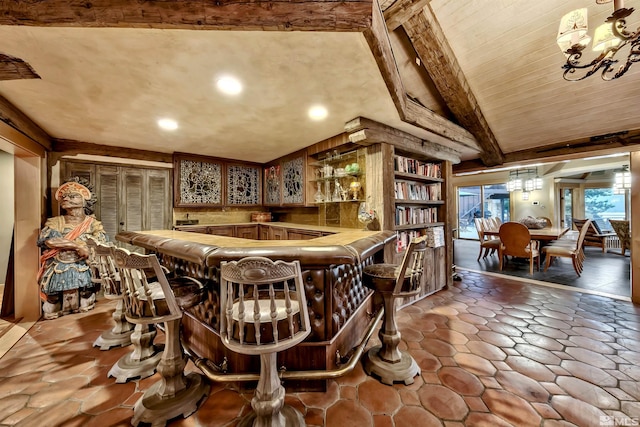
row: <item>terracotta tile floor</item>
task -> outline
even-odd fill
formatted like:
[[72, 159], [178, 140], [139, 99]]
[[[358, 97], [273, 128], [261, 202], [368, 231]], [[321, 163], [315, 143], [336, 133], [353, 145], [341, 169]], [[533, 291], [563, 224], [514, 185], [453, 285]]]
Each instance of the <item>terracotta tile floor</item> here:
[[[365, 375], [360, 364], [351, 374], [331, 382], [326, 393], [289, 393], [286, 401], [301, 410], [309, 426], [389, 427], [414, 426], [542, 426], [547, 427], [637, 425], [640, 415], [640, 306], [610, 298], [531, 284], [459, 270], [462, 281], [399, 312], [402, 348], [408, 349], [423, 370], [412, 385], [386, 386]], [[110, 327], [112, 304], [102, 300], [92, 312], [38, 322], [0, 361], [0, 426], [129, 426], [133, 405], [144, 390], [157, 380], [157, 374], [147, 379], [118, 384], [106, 377], [111, 365], [129, 349], [102, 351], [92, 347], [93, 340], [104, 330]], [[172, 421], [171, 426], [234, 426], [241, 415], [248, 410], [251, 393], [240, 394], [232, 386], [214, 384], [209, 397], [196, 414], [188, 418]]]

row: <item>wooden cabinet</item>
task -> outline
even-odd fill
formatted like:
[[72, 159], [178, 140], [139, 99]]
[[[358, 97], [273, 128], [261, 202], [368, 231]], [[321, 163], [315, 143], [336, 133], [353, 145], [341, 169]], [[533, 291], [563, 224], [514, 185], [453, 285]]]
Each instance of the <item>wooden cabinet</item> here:
[[251, 239], [256, 240], [259, 238], [259, 229], [257, 224], [253, 225], [235, 225], [235, 237], [247, 239]]
[[66, 181], [70, 177], [77, 176], [87, 179], [93, 187], [97, 200], [94, 209], [95, 215], [102, 223], [105, 231], [111, 240], [115, 242], [115, 235], [122, 230], [136, 231], [171, 228], [171, 198], [172, 190], [170, 170], [153, 168], [133, 167], [118, 165], [62, 160], [60, 171], [60, 182]]
[[265, 166], [264, 169], [264, 200], [263, 202], [265, 206], [304, 206], [306, 201], [306, 173], [307, 157], [305, 149], [286, 156]]
[[306, 230], [296, 229], [287, 229], [287, 240], [307, 240], [316, 238], [322, 236], [322, 233], [319, 231]]
[[286, 240], [288, 239], [288, 235], [287, 230], [286, 228], [274, 226], [270, 226], [268, 240]]
[[235, 237], [235, 227], [232, 225], [218, 225], [214, 226], [206, 226], [206, 233], [214, 235], [231, 237]]
[[270, 232], [270, 226], [266, 225], [260, 224], [258, 230], [259, 236], [259, 240], [269, 240]]

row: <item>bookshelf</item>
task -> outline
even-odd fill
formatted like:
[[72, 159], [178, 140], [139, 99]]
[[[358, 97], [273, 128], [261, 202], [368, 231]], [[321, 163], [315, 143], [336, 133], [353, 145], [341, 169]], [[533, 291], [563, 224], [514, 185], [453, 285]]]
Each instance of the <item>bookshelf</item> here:
[[443, 190], [442, 165], [440, 161], [424, 160], [399, 153], [394, 153], [393, 161], [394, 177], [394, 207], [395, 211], [394, 224], [394, 229], [397, 233], [397, 239], [396, 252], [402, 253], [411, 239], [420, 235], [427, 234], [433, 235], [433, 245], [445, 244], [440, 238], [444, 224], [444, 215], [441, 211], [444, 205]]

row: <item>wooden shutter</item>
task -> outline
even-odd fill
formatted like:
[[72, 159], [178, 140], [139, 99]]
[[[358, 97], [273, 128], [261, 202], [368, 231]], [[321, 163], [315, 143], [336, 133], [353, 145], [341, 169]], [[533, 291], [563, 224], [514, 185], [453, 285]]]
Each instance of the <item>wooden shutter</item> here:
[[144, 229], [143, 218], [143, 202], [145, 194], [143, 184], [144, 182], [142, 170], [129, 168], [123, 168], [122, 177], [123, 175], [123, 184], [121, 198], [121, 229], [129, 231], [140, 231]]
[[119, 168], [114, 166], [106, 166], [100, 165], [96, 167], [95, 183], [95, 188], [97, 199], [95, 214], [96, 218], [101, 221], [110, 241], [115, 241], [115, 236], [119, 230], [117, 210], [118, 204], [119, 173]]
[[146, 186], [148, 193], [146, 198], [147, 204], [145, 208], [146, 218], [145, 229], [152, 230], [169, 229], [172, 221], [171, 214], [172, 190], [169, 170], [147, 170], [148, 183]]

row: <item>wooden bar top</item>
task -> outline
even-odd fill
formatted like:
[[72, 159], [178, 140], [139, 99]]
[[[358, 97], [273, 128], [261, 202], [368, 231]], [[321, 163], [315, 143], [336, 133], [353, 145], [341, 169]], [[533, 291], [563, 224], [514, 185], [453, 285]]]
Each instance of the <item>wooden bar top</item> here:
[[[308, 226], [298, 224], [269, 222], [264, 224], [274, 227], [284, 227], [297, 230], [307, 230], [334, 233], [305, 240], [269, 240], [249, 239], [175, 230], [124, 231], [117, 234], [116, 240], [165, 254], [203, 265], [214, 266], [225, 260], [233, 260], [248, 256], [262, 256], [274, 259], [282, 259], [286, 261], [297, 259], [312, 264], [356, 264], [378, 251], [380, 247], [391, 243], [395, 237], [394, 231], [369, 231], [347, 228]], [[226, 224], [231, 226], [239, 224]]]
[[[305, 240], [264, 240], [248, 239], [182, 231], [172, 230], [157, 230], [141, 231], [137, 233], [152, 235], [165, 238], [183, 240], [221, 247], [230, 247], [230, 246], [242, 248], [259, 247], [320, 246], [347, 245], [361, 239], [373, 236], [381, 232], [379, 231], [367, 231], [351, 228], [328, 227], [307, 225], [279, 222], [269, 222], [261, 224], [270, 226], [333, 233], [333, 234]], [[210, 224], [210, 226], [239, 225], [257, 225], [262, 223], [253, 222], [252, 223], [232, 224]], [[209, 225], [199, 225], [192, 228], [201, 228]]]

